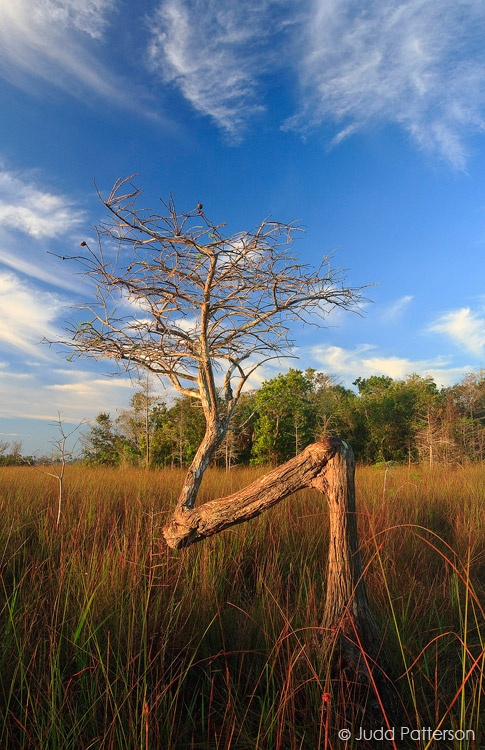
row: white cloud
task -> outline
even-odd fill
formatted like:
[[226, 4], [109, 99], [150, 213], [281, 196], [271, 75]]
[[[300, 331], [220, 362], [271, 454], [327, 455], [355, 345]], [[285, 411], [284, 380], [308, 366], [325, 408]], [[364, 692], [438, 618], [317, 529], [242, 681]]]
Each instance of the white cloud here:
[[[196, 111], [211, 118], [230, 138], [238, 140], [249, 123], [271, 105], [270, 90], [280, 93], [278, 108], [294, 96], [293, 81], [299, 81], [297, 113], [287, 118], [284, 128], [305, 131], [324, 125], [334, 127], [334, 144], [373, 123], [396, 125], [404, 129], [419, 148], [442, 157], [461, 170], [467, 162], [467, 138], [485, 127], [485, 4], [480, 0], [401, 0], [397, 3], [386, 0], [303, 0], [298, 4], [285, 0], [205, 0], [156, 0], [155, 9], [130, 30], [131, 40], [143, 45], [140, 34], [148, 34], [146, 62], [164, 83], [175, 86]], [[121, 82], [111, 67], [103, 64], [102, 57], [111, 41], [107, 34], [116, 32], [111, 20], [121, 5], [112, 0], [0, 0], [0, 74], [17, 84], [38, 92], [40, 79], [82, 97], [93, 91], [104, 99], [138, 111], [147, 92], [134, 94], [127, 79]], [[120, 60], [132, 54], [117, 34]]]
[[0, 371], [0, 386], [2, 391], [1, 418], [27, 418], [36, 420], [55, 421], [59, 411], [66, 423], [76, 423], [83, 419], [93, 419], [103, 408], [115, 416], [118, 409], [128, 407], [129, 401], [136, 389], [136, 382], [127, 375], [114, 377], [103, 376], [100, 366], [91, 369], [63, 368], [55, 367], [60, 359], [49, 349], [51, 367], [26, 373], [18, 371], [15, 364]]
[[357, 0], [312, 0], [312, 11], [308, 14], [306, 31], [301, 38], [301, 63], [299, 67], [303, 101], [300, 113], [287, 122], [287, 127], [305, 130], [329, 121], [338, 124], [337, 142], [370, 123], [394, 123], [404, 128], [421, 148], [438, 154], [460, 169], [467, 159], [464, 139], [467, 133], [484, 129], [485, 81], [485, 5], [479, 0], [442, 0], [436, 3], [423, 0], [406, 0], [392, 4], [385, 0], [374, 0], [363, 4]]
[[[14, 250], [6, 250], [0, 245], [0, 262], [14, 270], [31, 277], [45, 282], [51, 285], [75, 292], [79, 295], [81, 290], [79, 281], [69, 274], [60, 270], [59, 263], [50, 256], [42, 254], [33, 258], [31, 254], [29, 257], [23, 249], [17, 248]], [[0, 243], [2, 242], [0, 232]]]
[[44, 337], [56, 340], [59, 336], [59, 332], [55, 326], [54, 321], [66, 304], [58, 295], [42, 291], [24, 282], [20, 278], [9, 272], [0, 272], [0, 347], [4, 353], [12, 348], [22, 351], [37, 359], [48, 359], [48, 351], [40, 343]]
[[465, 307], [444, 314], [428, 327], [428, 332], [438, 333], [444, 335], [464, 350], [469, 352], [478, 357], [483, 357], [485, 350], [485, 317], [483, 313], [473, 312], [469, 307]]
[[225, 132], [238, 137], [245, 126], [269, 101], [266, 96], [271, 74], [286, 82], [296, 75], [300, 82], [300, 112], [286, 120], [285, 128], [306, 131], [326, 123], [337, 127], [334, 144], [371, 123], [392, 123], [404, 128], [419, 147], [463, 168], [467, 159], [466, 136], [484, 129], [485, 89], [485, 5], [479, 0], [444, 0], [434, 3], [424, 0], [403, 0], [398, 3], [378, 0], [362, 3], [356, 0], [307, 0], [297, 5], [286, 0], [265, 0], [257, 4], [249, 0], [230, 1], [163, 0], [150, 22], [152, 36], [149, 48], [150, 63], [166, 82], [174, 83], [196, 110], [211, 117]]
[[415, 373], [424, 376], [431, 376], [439, 386], [445, 386], [456, 382], [473, 368], [469, 366], [454, 368], [450, 366], [450, 361], [443, 358], [438, 358], [434, 360], [413, 360], [392, 356], [384, 356], [377, 354], [375, 345], [363, 344], [351, 350], [336, 346], [316, 346], [308, 352], [318, 365], [328, 373], [342, 377], [348, 387], [358, 377], [366, 378], [375, 375], [386, 375], [396, 379], [403, 379], [408, 375]]
[[56, 379], [69, 382], [56, 382], [43, 386], [48, 404], [56, 404], [56, 408], [78, 419], [85, 418], [91, 418], [105, 408], [109, 411], [115, 412], [117, 408], [127, 407], [131, 394], [126, 392], [134, 391], [134, 382], [128, 377], [118, 377], [114, 378], [94, 376], [92, 372], [75, 372], [55, 375]]
[[3, 228], [8, 228], [20, 231], [36, 239], [51, 238], [61, 235], [71, 230], [85, 221], [85, 214], [75, 207], [71, 200], [66, 196], [49, 192], [40, 188], [19, 176], [4, 170], [0, 170], [0, 223]]
[[[77, 0], [43, 0], [43, 3], [29, 3], [34, 6], [33, 14], [37, 21], [43, 24], [47, 22], [56, 24], [59, 28], [67, 29], [71, 27], [79, 30], [94, 38], [100, 38], [108, 25], [108, 14], [114, 12], [114, 0], [85, 0], [81, 3]], [[18, 10], [19, 3], [17, 1], [16, 5]]]

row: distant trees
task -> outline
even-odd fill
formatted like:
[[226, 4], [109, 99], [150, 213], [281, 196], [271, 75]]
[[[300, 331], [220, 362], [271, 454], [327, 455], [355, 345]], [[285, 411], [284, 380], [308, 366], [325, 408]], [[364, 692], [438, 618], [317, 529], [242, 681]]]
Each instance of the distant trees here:
[[451, 421], [455, 421], [455, 439], [459, 453], [472, 460], [484, 460], [485, 456], [485, 369], [476, 372], [467, 374], [463, 380], [452, 388], [450, 395], [452, 404], [451, 408], [454, 412], [455, 420], [451, 414]]
[[124, 442], [120, 437], [114, 427], [113, 421], [107, 412], [102, 412], [96, 417], [95, 424], [89, 429], [89, 433], [83, 437], [83, 455], [87, 463], [94, 465], [107, 465], [114, 466], [119, 465], [122, 461]]
[[[448, 463], [455, 461], [480, 461], [485, 459], [485, 371], [468, 373], [459, 384], [440, 390], [432, 378], [411, 375], [399, 381], [385, 375], [355, 379], [356, 390], [347, 389], [326, 374], [311, 370], [291, 370], [263, 382], [260, 388], [242, 394], [233, 416], [231, 427], [213, 458], [214, 464], [230, 468], [239, 464], [263, 464], [276, 465], [295, 456], [315, 440], [337, 434], [353, 446], [357, 460], [366, 463], [385, 461], [401, 462]], [[205, 431], [205, 418], [199, 402], [188, 395], [175, 399], [169, 407], [152, 393], [147, 395], [145, 387], [133, 395], [129, 407], [112, 420], [107, 414], [100, 414], [84, 438], [84, 456], [89, 463], [147, 465], [147, 439], [149, 444], [149, 466], [188, 466], [194, 457]], [[4, 460], [0, 446], [0, 463]]]
[[21, 465], [25, 460], [22, 454], [22, 441], [14, 441], [10, 443], [8, 441], [0, 440], [0, 466]]

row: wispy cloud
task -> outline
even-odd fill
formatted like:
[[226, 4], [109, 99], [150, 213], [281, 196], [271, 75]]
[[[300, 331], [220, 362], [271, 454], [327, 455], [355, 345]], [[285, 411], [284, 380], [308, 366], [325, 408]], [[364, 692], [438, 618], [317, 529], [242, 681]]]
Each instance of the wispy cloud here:
[[428, 331], [441, 334], [445, 336], [465, 351], [469, 352], [477, 357], [482, 358], [485, 352], [485, 316], [483, 312], [474, 312], [468, 307], [464, 307], [444, 314], [428, 327]]
[[72, 234], [87, 221], [86, 211], [68, 195], [46, 189], [30, 174], [8, 171], [0, 165], [0, 264], [7, 266], [14, 271], [53, 285], [80, 293], [81, 282], [72, 274], [73, 268], [60, 267], [63, 262], [46, 252], [55, 248], [58, 241], [68, 246], [72, 243]]
[[[130, 98], [126, 91], [126, 84], [121, 86], [112, 72], [101, 61], [98, 54], [103, 37], [117, 8], [115, 0], [22, 0], [0, 0], [0, 74], [15, 84], [38, 92], [38, 81], [43, 80], [79, 96], [85, 96], [86, 88], [118, 104], [129, 105]], [[36, 87], [32, 85], [32, 80], [37, 81]]]
[[404, 295], [385, 307], [381, 312], [380, 317], [385, 322], [394, 322], [402, 316], [414, 298], [412, 295]]
[[10, 237], [8, 242], [10, 250], [2, 246], [5, 241], [0, 232], [0, 263], [19, 273], [63, 289], [76, 292], [79, 296], [82, 291], [82, 285], [73, 275], [60, 268], [61, 261], [47, 255], [42, 251], [36, 254], [26, 253], [25, 248], [18, 247], [16, 242]]
[[51, 238], [64, 234], [84, 222], [86, 217], [83, 212], [76, 209], [72, 201], [66, 196], [49, 192], [41, 189], [32, 182], [10, 172], [0, 170], [0, 223], [3, 228], [15, 229], [36, 239]]
[[197, 111], [212, 118], [223, 131], [235, 140], [239, 137], [249, 121], [264, 110], [261, 77], [278, 64], [271, 41], [283, 33], [295, 20], [287, 10], [296, 7], [286, 0], [264, 0], [260, 2], [231, 0], [221, 3], [217, 0], [202, 3], [197, 0], [162, 0], [154, 17], [150, 19], [151, 35], [149, 58], [152, 69], [158, 72], [164, 81], [176, 85], [184, 96]]
[[23, 281], [11, 272], [0, 272], [0, 349], [5, 353], [13, 348], [28, 354], [35, 359], [45, 359], [49, 357], [48, 351], [40, 343], [44, 337], [55, 339], [59, 338], [59, 332], [56, 327], [54, 321], [67, 304], [57, 295], [42, 291]]
[[303, 103], [298, 115], [288, 120], [287, 127], [304, 130], [330, 121], [338, 126], [335, 143], [370, 123], [394, 123], [404, 128], [421, 148], [439, 155], [461, 169], [466, 161], [465, 135], [484, 128], [485, 82], [485, 49], [483, 42], [485, 27], [485, 5], [479, 0], [442, 0], [436, 3], [419, 0], [404, 0], [398, 3], [376, 0], [363, 4], [357, 0], [313, 1], [307, 19], [307, 29], [301, 40], [301, 63], [299, 67]]
[[94, 419], [97, 414], [104, 409], [115, 415], [118, 409], [127, 407], [134, 388], [133, 382], [127, 377], [108, 378], [92, 371], [75, 370], [69, 371], [52, 369], [47, 375], [49, 380], [45, 381], [46, 373], [21, 373], [13, 366], [5, 371], [0, 371], [0, 384], [3, 396], [0, 417], [5, 418], [25, 418], [44, 421], [56, 421], [59, 412], [67, 423], [75, 423], [85, 419]]
[[445, 386], [455, 383], [467, 372], [474, 368], [468, 366], [457, 368], [451, 366], [450, 360], [439, 358], [432, 360], [412, 360], [395, 356], [384, 356], [379, 354], [374, 345], [365, 344], [352, 349], [346, 349], [336, 346], [318, 346], [311, 349], [310, 353], [315, 362], [326, 372], [342, 377], [348, 387], [358, 377], [368, 377], [374, 375], [385, 375], [397, 379], [402, 379], [409, 375], [416, 373], [420, 375], [433, 377], [439, 386]]
[[[154, 0], [156, 5], [130, 29], [131, 39], [147, 46], [146, 61], [159, 80], [178, 89], [196, 111], [211, 118], [232, 140], [240, 139], [247, 126], [271, 106], [275, 82], [289, 116], [283, 127], [303, 132], [323, 126], [334, 131], [334, 144], [369, 125], [390, 123], [404, 129], [418, 147], [463, 169], [467, 161], [467, 138], [485, 127], [485, 6], [482, 0], [402, 0], [396, 4], [383, 0], [303, 0], [298, 5], [288, 0], [206, 0]], [[111, 22], [120, 5], [113, 0], [0, 0], [0, 75], [34, 92], [41, 79], [83, 97], [87, 89], [111, 102], [140, 111], [140, 100], [148, 95], [148, 89], [140, 96], [133, 96], [129, 81], [123, 80], [103, 61], [113, 28]], [[117, 38], [122, 57], [124, 39]]]
[[467, 159], [466, 139], [469, 134], [484, 129], [485, 91], [485, 7], [481, 0], [442, 0], [438, 4], [421, 0], [403, 0], [397, 4], [382, 0], [363, 3], [356, 0], [305, 0], [297, 6], [285, 0], [266, 0], [257, 4], [250, 0], [226, 2], [189, 0], [163, 0], [150, 23], [152, 31], [149, 53], [151, 64], [166, 82], [174, 83], [196, 110], [211, 117], [227, 134], [239, 136], [248, 122], [271, 102], [268, 92], [273, 75], [286, 83], [296, 78], [300, 83], [298, 114], [289, 117], [283, 127], [305, 132], [322, 125], [334, 127], [334, 144], [370, 124], [394, 124], [403, 127], [421, 149], [438, 155], [462, 169]]

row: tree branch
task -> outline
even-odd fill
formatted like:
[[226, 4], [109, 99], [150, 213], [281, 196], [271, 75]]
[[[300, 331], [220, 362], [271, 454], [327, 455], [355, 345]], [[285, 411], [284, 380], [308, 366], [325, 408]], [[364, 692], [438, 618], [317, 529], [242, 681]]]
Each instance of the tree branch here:
[[334, 457], [339, 454], [345, 456], [348, 446], [338, 438], [330, 437], [309, 446], [299, 455], [260, 478], [242, 490], [227, 497], [209, 501], [191, 510], [178, 509], [163, 530], [164, 537], [168, 545], [174, 548], [182, 548], [220, 532], [225, 529], [253, 518], [295, 492], [306, 487], [312, 487], [316, 482], [320, 490], [326, 483], [326, 469]]

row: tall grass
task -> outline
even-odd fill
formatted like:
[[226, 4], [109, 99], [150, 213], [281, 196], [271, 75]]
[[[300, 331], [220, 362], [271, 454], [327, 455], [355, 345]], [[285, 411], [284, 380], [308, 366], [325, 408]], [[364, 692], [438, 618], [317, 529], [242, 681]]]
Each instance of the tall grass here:
[[[162, 544], [161, 530], [182, 482], [181, 472], [111, 469], [68, 468], [64, 482], [64, 514], [56, 531], [56, 486], [50, 478], [23, 467], [0, 468], [0, 627], [3, 635], [0, 650], [0, 748], [33, 750], [204, 749], [277, 750], [400, 747], [476, 750], [484, 746], [485, 596], [485, 467], [447, 468], [361, 468], [357, 475], [359, 525], [369, 594], [382, 629], [403, 705], [403, 725], [415, 731], [428, 727], [456, 733], [444, 740], [430, 740], [424, 732], [401, 743], [397, 728], [394, 742], [358, 741], [359, 714], [349, 726], [353, 697], [348, 687], [330, 674], [315, 645], [325, 594], [325, 567], [328, 542], [326, 500], [315, 491], [302, 492], [256, 519], [186, 550], [174, 553]], [[261, 474], [262, 469], [237, 469], [230, 472], [209, 470], [201, 491], [201, 500], [229, 494]], [[337, 729], [349, 728], [350, 740], [338, 740]], [[462, 739], [458, 730], [472, 730], [475, 736]]]

